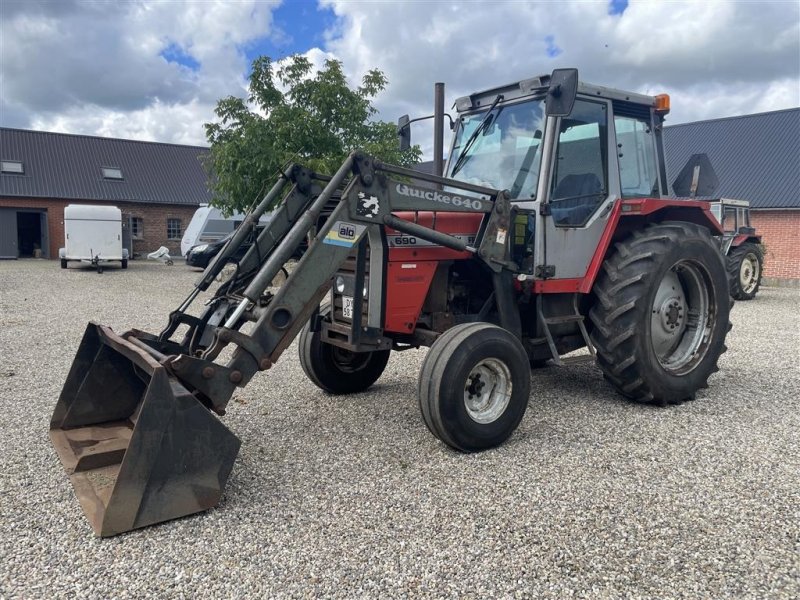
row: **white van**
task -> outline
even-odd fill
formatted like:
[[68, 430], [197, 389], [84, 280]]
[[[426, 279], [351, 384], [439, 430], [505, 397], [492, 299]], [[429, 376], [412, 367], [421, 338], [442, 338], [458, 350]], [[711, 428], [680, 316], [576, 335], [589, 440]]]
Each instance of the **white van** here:
[[121, 210], [114, 206], [80, 205], [69, 204], [64, 210], [65, 247], [58, 249], [62, 269], [67, 268], [68, 261], [79, 261], [92, 264], [101, 272], [101, 262], [120, 261], [123, 269], [127, 268], [128, 252], [122, 245], [122, 219]]

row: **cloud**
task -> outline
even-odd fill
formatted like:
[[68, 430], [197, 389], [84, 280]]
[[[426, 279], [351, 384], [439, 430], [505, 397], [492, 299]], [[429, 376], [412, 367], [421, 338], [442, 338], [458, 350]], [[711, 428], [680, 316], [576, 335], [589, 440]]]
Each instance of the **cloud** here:
[[[174, 141], [204, 142], [202, 123], [213, 118], [213, 107], [217, 99], [232, 94], [245, 96], [248, 62], [242, 49], [248, 43], [270, 34], [272, 10], [280, 1], [194, 2], [137, 2], [109, 3], [70, 1], [32, 1], [4, 0], [0, 18], [0, 105], [2, 125]], [[174, 121], [178, 116], [194, 120]], [[168, 135], [166, 139], [152, 135]]]
[[[582, 79], [602, 85], [652, 94], [666, 92], [673, 96], [671, 123], [778, 109], [800, 104], [800, 5], [792, 2], [576, 2], [542, 3], [499, 0], [491, 3], [451, 2], [378, 3], [323, 0], [341, 19], [336, 29], [329, 31], [326, 48], [342, 59], [355, 81], [370, 67], [382, 68], [390, 80], [390, 89], [377, 100], [383, 119], [393, 119], [404, 113], [420, 115], [432, 112], [433, 82], [446, 81], [448, 105], [458, 96], [551, 71], [558, 67], [579, 67]], [[420, 124], [414, 132], [415, 141], [431, 140], [430, 126]]]
[[[215, 101], [229, 95], [247, 95], [248, 53], [268, 39], [278, 43], [290, 37], [309, 39], [307, 55], [319, 66], [327, 56], [341, 59], [354, 84], [372, 67], [385, 71], [390, 87], [375, 100], [382, 119], [393, 120], [405, 112], [418, 117], [432, 112], [434, 82], [446, 81], [448, 106], [459, 96], [550, 71], [558, 67], [578, 67], [584, 81], [651, 94], [667, 92], [673, 97], [670, 123], [735, 115], [800, 105], [800, 4], [788, 1], [751, 1], [662, 2], [614, 0], [610, 2], [426, 1], [387, 2], [320, 0], [321, 7], [335, 15], [332, 27], [323, 33], [304, 31], [301, 25], [276, 27], [272, 15], [280, 0], [160, 2], [137, 0], [115, 3], [74, 0], [3, 0], [0, 15], [0, 121], [1, 125], [204, 144], [203, 123], [213, 119]], [[429, 121], [414, 126], [413, 137], [429, 152], [432, 135]]]

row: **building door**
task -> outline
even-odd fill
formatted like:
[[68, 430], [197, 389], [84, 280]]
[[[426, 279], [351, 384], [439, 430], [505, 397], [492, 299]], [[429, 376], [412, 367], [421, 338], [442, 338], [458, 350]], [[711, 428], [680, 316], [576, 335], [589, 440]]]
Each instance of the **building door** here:
[[17, 221], [17, 235], [18, 241], [17, 248], [19, 257], [35, 257], [35, 250], [42, 250], [42, 219], [40, 211], [32, 212], [22, 211], [18, 210], [16, 215]]
[[0, 259], [14, 259], [18, 258], [18, 246], [17, 213], [16, 209], [0, 208]]

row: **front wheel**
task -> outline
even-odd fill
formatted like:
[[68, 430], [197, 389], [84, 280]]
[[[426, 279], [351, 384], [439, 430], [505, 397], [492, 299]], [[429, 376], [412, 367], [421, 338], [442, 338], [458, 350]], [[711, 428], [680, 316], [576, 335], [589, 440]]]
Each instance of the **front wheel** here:
[[737, 300], [750, 300], [754, 298], [760, 286], [763, 263], [763, 256], [759, 247], [752, 243], [745, 243], [731, 250], [727, 258], [727, 266], [729, 278], [731, 296]]
[[301, 365], [308, 378], [321, 389], [332, 394], [349, 394], [361, 392], [370, 387], [383, 373], [390, 355], [390, 350], [380, 350], [369, 352], [354, 352], [323, 342], [320, 331], [312, 332], [309, 321], [304, 327], [299, 337], [299, 356]]
[[480, 451], [500, 445], [510, 436], [520, 423], [527, 407], [530, 390], [530, 368], [525, 350], [520, 341], [509, 331], [488, 323], [466, 323], [449, 329], [437, 339], [428, 352], [419, 375], [418, 392], [421, 412], [428, 429], [445, 444], [464, 452]]
[[67, 269], [67, 260], [62, 258], [61, 260], [60, 258], [60, 263], [61, 269]]
[[606, 378], [620, 393], [634, 400], [664, 405], [694, 398], [696, 391], [707, 386], [708, 377], [718, 370], [717, 359], [726, 349], [724, 342], [729, 328], [730, 300], [726, 272], [722, 257], [706, 229], [690, 223], [666, 222], [649, 226], [616, 245], [594, 287], [596, 302], [589, 313], [593, 326], [592, 339], [597, 351], [597, 361]]
[[123, 269], [127, 269], [128, 267], [128, 259], [122, 259], [121, 262], [121, 268]]

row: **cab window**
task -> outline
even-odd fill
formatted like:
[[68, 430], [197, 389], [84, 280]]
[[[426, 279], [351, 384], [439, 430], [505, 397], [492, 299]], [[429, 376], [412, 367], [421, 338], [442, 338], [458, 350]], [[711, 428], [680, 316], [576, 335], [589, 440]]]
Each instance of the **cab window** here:
[[550, 196], [551, 211], [556, 226], [575, 227], [584, 225], [607, 196], [607, 129], [607, 114], [606, 105], [591, 101], [577, 100], [571, 114], [567, 117], [562, 118], [557, 145], [557, 158], [554, 167]]
[[650, 123], [644, 120], [621, 116], [615, 116], [615, 124], [622, 196], [629, 197], [658, 196], [658, 171], [656, 162], [655, 145], [654, 137]]
[[737, 218], [737, 211], [735, 207], [725, 206], [723, 213], [722, 227], [724, 232], [734, 232], [738, 229]]

